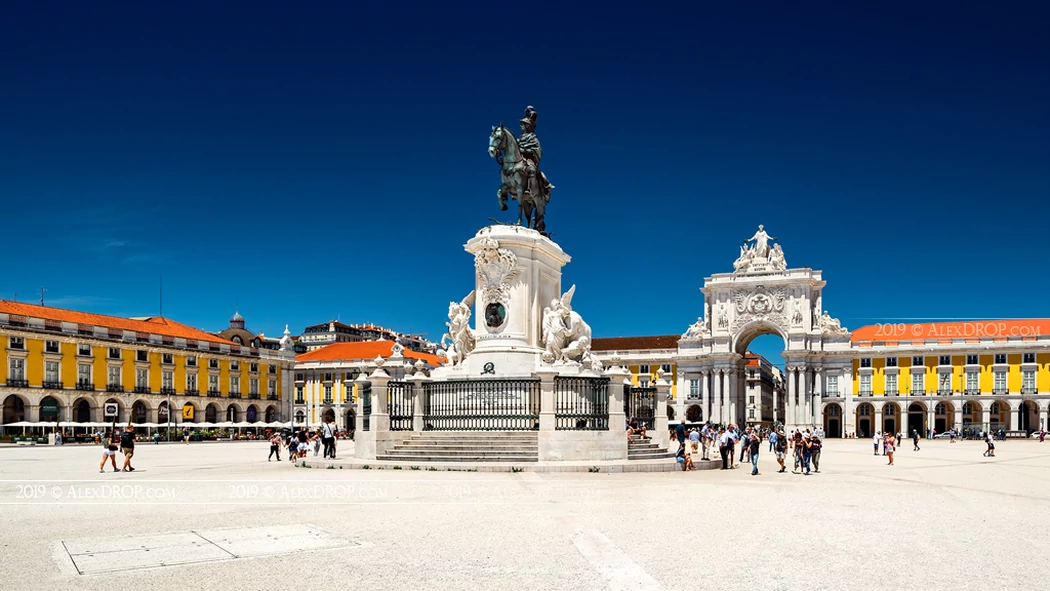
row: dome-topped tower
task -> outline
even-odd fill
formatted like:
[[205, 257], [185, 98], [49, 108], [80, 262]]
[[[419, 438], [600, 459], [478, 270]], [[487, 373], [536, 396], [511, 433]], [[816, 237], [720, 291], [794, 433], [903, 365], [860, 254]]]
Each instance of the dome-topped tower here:
[[239, 311], [235, 311], [235, 314], [230, 318], [229, 325], [229, 329], [245, 329], [245, 321], [243, 317], [239, 314]]

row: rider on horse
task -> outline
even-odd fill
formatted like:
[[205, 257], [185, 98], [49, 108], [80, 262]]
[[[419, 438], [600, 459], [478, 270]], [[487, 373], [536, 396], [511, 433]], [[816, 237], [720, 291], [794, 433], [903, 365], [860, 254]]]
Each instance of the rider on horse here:
[[554, 187], [540, 170], [539, 166], [542, 155], [542, 148], [538, 139], [535, 134], [537, 119], [537, 112], [532, 106], [528, 106], [520, 123], [522, 133], [518, 141], [519, 150], [524, 158], [525, 171], [527, 180], [526, 191], [545, 204], [549, 201], [551, 191]]

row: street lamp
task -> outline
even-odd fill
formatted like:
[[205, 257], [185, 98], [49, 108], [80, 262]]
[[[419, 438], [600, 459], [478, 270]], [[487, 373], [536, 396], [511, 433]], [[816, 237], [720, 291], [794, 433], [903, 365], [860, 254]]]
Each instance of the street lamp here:
[[171, 388], [167, 388], [167, 422], [166, 441], [170, 443], [171, 419]]

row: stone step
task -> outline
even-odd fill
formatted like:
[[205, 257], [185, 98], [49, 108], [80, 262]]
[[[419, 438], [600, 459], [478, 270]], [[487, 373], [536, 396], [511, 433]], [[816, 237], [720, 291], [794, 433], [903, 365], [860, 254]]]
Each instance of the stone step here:
[[639, 453], [633, 453], [629, 451], [627, 460], [642, 460], [659, 459], [674, 458], [676, 454], [665, 451], [659, 451]]
[[445, 453], [465, 453], [484, 452], [501, 453], [524, 454], [538, 454], [539, 446], [513, 446], [499, 447], [489, 446], [485, 447], [477, 446], [439, 446], [441, 445], [429, 446], [395, 445], [392, 451], [399, 452], [426, 453], [438, 452]]
[[629, 445], [628, 448], [629, 451], [640, 451], [661, 449], [658, 444], [654, 444], [636, 445]]
[[423, 431], [421, 432], [409, 432], [415, 437], [447, 438], [468, 439], [482, 439], [508, 437], [525, 438], [538, 438], [538, 433], [535, 431]]
[[497, 443], [537, 443], [538, 437], [503, 437], [481, 438], [464, 438], [436, 437], [416, 436], [407, 438], [406, 441], [447, 442], [460, 442], [474, 444]]
[[513, 452], [515, 451], [496, 451], [492, 452], [484, 451], [457, 451], [453, 452], [436, 450], [432, 451], [400, 450], [391, 450], [386, 454], [401, 457], [437, 457], [458, 458], [462, 457], [475, 458], [494, 458], [510, 456], [519, 457], [529, 457], [538, 458], [538, 453], [532, 453], [525, 451]]
[[387, 461], [410, 462], [538, 462], [538, 457], [535, 455], [507, 455], [485, 456], [462, 455], [444, 456], [421, 454], [377, 454], [377, 459]]

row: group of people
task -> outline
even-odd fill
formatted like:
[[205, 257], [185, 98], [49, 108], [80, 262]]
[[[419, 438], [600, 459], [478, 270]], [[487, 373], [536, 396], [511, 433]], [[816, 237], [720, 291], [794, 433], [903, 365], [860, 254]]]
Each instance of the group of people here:
[[328, 420], [317, 431], [309, 431], [305, 429], [283, 433], [273, 433], [270, 438], [270, 450], [268, 462], [276, 455], [277, 461], [281, 461], [280, 452], [282, 447], [287, 448], [289, 460], [296, 464], [301, 459], [305, 459], [308, 451], [312, 448], [316, 457], [323, 445], [323, 457], [327, 459], [336, 459], [336, 445], [340, 432], [334, 421]]
[[[108, 434], [100, 433], [97, 440], [104, 446], [99, 472], [104, 473], [107, 460], [111, 463], [113, 472], [131, 472], [136, 469], [131, 465], [131, 460], [134, 454], [135, 442], [134, 428], [130, 423], [122, 433], [119, 429], [114, 429]], [[116, 464], [116, 454], [119, 449], [123, 455], [124, 459], [122, 468], [118, 468]]]
[[[749, 461], [752, 467], [752, 475], [759, 475], [758, 464], [761, 445], [764, 439], [769, 439], [770, 450], [776, 452], [781, 474], [786, 471], [785, 458], [789, 452], [793, 455], [794, 461], [792, 473], [810, 474], [811, 468], [819, 473], [819, 459], [822, 446], [823, 433], [819, 428], [815, 431], [796, 429], [789, 438], [782, 429], [776, 430], [748, 427], [742, 431], [736, 425], [717, 426], [708, 422], [701, 427], [687, 428], [685, 419], [673, 428], [672, 436], [680, 443], [676, 458], [686, 471], [693, 469], [694, 463], [691, 456], [699, 451], [702, 460], [709, 460], [710, 450], [717, 448], [722, 462], [722, 470], [736, 469], [736, 463]], [[740, 449], [739, 460], [736, 459], [736, 448], [739, 443]]]

